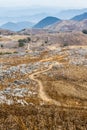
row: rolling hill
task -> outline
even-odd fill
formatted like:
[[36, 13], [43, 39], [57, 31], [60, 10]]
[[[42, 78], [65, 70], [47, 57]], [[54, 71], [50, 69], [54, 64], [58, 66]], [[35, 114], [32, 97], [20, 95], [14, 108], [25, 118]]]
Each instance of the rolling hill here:
[[54, 17], [48, 16], [50, 17], [47, 17], [43, 19], [34, 26], [33, 28], [43, 28], [47, 26], [55, 23], [61, 21], [61, 20], [55, 17]]
[[46, 27], [46, 29], [53, 31], [59, 31], [57, 32], [61, 31], [62, 32], [74, 30], [76, 27], [77, 21], [65, 20], [64, 21], [58, 22], [54, 24], [51, 26]]
[[85, 29], [87, 29], [87, 20], [79, 21], [70, 20], [66, 20], [64, 21], [59, 22], [61, 23], [56, 23], [51, 26], [46, 27], [45, 29], [47, 29], [52, 32], [64, 32], [77, 31], [81, 31]]
[[6, 36], [11, 35], [13, 35], [18, 34], [16, 32], [5, 29], [1, 29], [0, 27], [0, 35], [8, 35]]

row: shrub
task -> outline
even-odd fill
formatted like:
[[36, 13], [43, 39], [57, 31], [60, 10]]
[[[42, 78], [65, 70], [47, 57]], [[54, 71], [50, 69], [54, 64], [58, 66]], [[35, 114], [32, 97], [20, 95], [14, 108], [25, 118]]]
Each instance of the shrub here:
[[23, 47], [24, 45], [25, 42], [26, 44], [26, 39], [20, 39], [18, 40], [19, 44], [19, 47]]
[[45, 43], [48, 43], [48, 41], [45, 41]]
[[84, 29], [82, 32], [85, 34], [87, 34], [87, 30]]
[[26, 43], [26, 39], [19, 39], [18, 42], [21, 43]]
[[1, 55], [4, 53], [0, 52], [0, 56]]
[[27, 41], [30, 42], [31, 40], [31, 38], [29, 37], [27, 37]]
[[17, 54], [19, 52], [16, 51], [13, 53]]
[[23, 47], [25, 44], [23, 42], [19, 42], [19, 47]]
[[1, 48], [3, 48], [3, 45], [1, 43]]
[[68, 43], [64, 43], [63, 46], [68, 46]]

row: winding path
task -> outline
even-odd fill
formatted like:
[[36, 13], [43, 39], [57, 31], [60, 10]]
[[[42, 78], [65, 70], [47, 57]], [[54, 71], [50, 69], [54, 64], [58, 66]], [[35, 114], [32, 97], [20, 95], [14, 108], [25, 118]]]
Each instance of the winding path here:
[[[87, 106], [82, 107], [84, 106], [80, 107], [82, 106], [78, 106], [68, 105], [68, 106], [64, 104], [61, 104], [60, 102], [53, 99], [47, 95], [44, 89], [44, 87], [41, 81], [42, 80], [37, 79], [38, 74], [41, 74], [50, 70], [51, 70], [54, 64], [51, 64], [51, 66], [50, 64], [48, 68], [44, 70], [40, 70], [34, 73], [33, 73], [30, 75], [29, 76], [30, 79], [38, 83], [39, 87], [39, 97], [45, 102], [52, 105], [52, 104], [57, 106], [62, 107], [63, 106], [65, 108], [69, 108], [70, 110], [70, 108], [74, 109], [72, 108], [77, 109], [82, 109], [87, 110]], [[41, 62], [42, 62], [42, 61], [41, 60]], [[49, 87], [49, 89], [50, 89], [50, 88]]]
[[[39, 87], [39, 97], [44, 101], [50, 104], [54, 104], [58, 106], [61, 106], [60, 102], [57, 101], [52, 99], [48, 96], [47, 95], [44, 90], [44, 87], [41, 81], [36, 78], [37, 75], [42, 73], [45, 72], [50, 71], [48, 70], [52, 69], [53, 65], [53, 64], [49, 66], [50, 67], [44, 70], [39, 71], [34, 73], [29, 76], [30, 79], [38, 83]], [[49, 89], [50, 89], [50, 88], [49, 87]]]

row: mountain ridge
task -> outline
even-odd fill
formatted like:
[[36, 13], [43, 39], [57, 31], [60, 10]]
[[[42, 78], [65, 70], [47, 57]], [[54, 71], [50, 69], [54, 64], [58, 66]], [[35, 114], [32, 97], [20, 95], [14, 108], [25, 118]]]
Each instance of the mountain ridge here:
[[87, 12], [85, 12], [85, 13], [78, 15], [72, 18], [71, 20], [81, 21], [87, 19]]
[[0, 26], [1, 29], [7, 29], [13, 31], [17, 31], [21, 30], [25, 28], [31, 28], [34, 24], [32, 22], [22, 21], [23, 22], [18, 22], [16, 23], [12, 22], [8, 22]]

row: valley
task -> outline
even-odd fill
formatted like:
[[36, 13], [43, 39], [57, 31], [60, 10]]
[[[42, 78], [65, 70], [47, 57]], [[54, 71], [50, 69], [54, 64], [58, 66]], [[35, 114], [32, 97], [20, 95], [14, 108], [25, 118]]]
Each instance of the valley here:
[[87, 0], [77, 0], [76, 1], [70, 0], [43, 0], [45, 1], [37, 0], [0, 0], [0, 130], [87, 130]]

